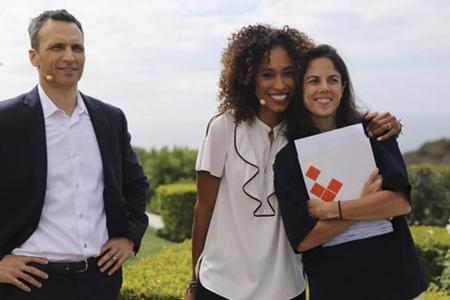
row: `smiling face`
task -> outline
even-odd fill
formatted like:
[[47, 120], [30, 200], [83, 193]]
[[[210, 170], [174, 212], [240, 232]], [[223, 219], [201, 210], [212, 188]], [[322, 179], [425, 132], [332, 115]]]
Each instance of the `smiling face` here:
[[295, 87], [294, 70], [292, 63], [286, 50], [280, 46], [276, 46], [270, 50], [270, 54], [268, 58], [264, 58], [257, 70], [255, 77], [255, 93], [258, 99], [264, 99], [265, 104], [260, 106], [260, 109], [258, 117], [264, 122], [272, 126], [276, 125], [279, 121], [280, 114], [287, 108]]
[[[85, 57], [83, 35], [75, 23], [60, 21], [55, 21], [51, 20], [46, 22], [38, 32], [39, 45], [39, 49], [30, 49], [29, 54], [30, 60], [34, 66], [38, 67], [40, 71], [40, 81], [41, 85], [63, 88], [76, 88], [78, 82], [82, 75], [84, 67]], [[54, 78], [50, 81], [45, 79], [46, 75], [50, 75]]]
[[345, 85], [342, 81], [341, 75], [336, 69], [331, 59], [324, 57], [320, 57], [311, 60], [304, 77], [303, 84], [303, 102], [306, 108], [310, 113], [313, 121], [318, 128], [322, 131], [330, 130], [336, 128], [336, 113], [341, 101]]

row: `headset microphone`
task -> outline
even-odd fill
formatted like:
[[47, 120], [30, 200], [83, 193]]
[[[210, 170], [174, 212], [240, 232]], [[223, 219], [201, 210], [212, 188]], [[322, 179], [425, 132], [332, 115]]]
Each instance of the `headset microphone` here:
[[48, 81], [52, 81], [53, 80], [53, 76], [49, 75], [47, 75], [43, 73], [45, 75], [45, 79]]
[[53, 80], [53, 76], [45, 73], [44, 72], [40, 70], [40, 66], [38, 64], [37, 68], [40, 73], [44, 76], [46, 80], [50, 82], [51, 81]]

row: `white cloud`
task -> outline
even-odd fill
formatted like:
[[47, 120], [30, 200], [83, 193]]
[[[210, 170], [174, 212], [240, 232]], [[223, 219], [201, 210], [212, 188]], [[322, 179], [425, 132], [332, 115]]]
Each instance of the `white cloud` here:
[[198, 145], [203, 134], [205, 124], [216, 108], [217, 82], [220, 70], [220, 55], [232, 33], [247, 24], [264, 23], [280, 26], [287, 24], [305, 32], [318, 42], [334, 45], [344, 57], [349, 65], [358, 95], [373, 109], [388, 109], [397, 114], [450, 114], [448, 83], [450, 76], [450, 59], [448, 55], [450, 48], [450, 4], [443, 0], [424, 1], [420, 0], [371, 1], [367, 0], [289, 0], [279, 1], [259, 0], [230, 2], [223, 0], [206, 1], [186, 0], [151, 1], [147, 0], [126, 1], [122, 0], [73, 1], [49, 0], [34, 1], [16, 0], [6, 5], [0, 3], [0, 45], [0, 83], [0, 100], [29, 90], [35, 83], [36, 75], [27, 58], [28, 39], [26, 31], [30, 18], [47, 9], [66, 8], [83, 22], [86, 37], [87, 61], [84, 77], [80, 84], [82, 91], [122, 107], [127, 114], [136, 143], [147, 147], [178, 144]]

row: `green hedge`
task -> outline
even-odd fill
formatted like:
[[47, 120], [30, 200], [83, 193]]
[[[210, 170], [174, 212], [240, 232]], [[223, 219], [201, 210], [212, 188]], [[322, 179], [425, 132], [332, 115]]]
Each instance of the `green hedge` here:
[[435, 289], [430, 289], [424, 294], [423, 299], [424, 300], [450, 300], [450, 295], [447, 293], [443, 291], [433, 290]]
[[450, 212], [450, 166], [442, 165], [437, 165], [421, 164], [419, 165], [413, 165], [408, 168], [409, 177], [412, 187], [412, 193], [413, 211], [408, 217], [410, 224], [417, 225], [425, 225], [444, 226], [449, 222]]
[[164, 223], [163, 234], [171, 240], [180, 241], [191, 237], [191, 232], [193, 217], [193, 209], [196, 199], [196, 184], [191, 182], [192, 183], [179, 183], [159, 186], [156, 191], [156, 199], [158, 206], [159, 204], [160, 215]]
[[440, 280], [441, 288], [445, 290], [450, 293], [450, 252], [448, 249], [444, 263], [444, 269], [441, 276]]
[[[124, 282], [121, 294], [123, 300], [180, 300], [184, 299], [184, 295], [187, 284], [190, 280], [191, 276], [191, 242], [188, 240], [180, 244], [166, 248], [156, 255], [148, 258], [143, 258], [132, 265], [124, 268]], [[430, 277], [437, 282], [442, 281], [443, 278], [438, 278], [436, 274], [446, 270], [441, 266], [450, 263], [450, 257], [444, 258], [442, 255], [443, 251], [450, 249], [450, 234], [446, 232], [444, 228], [430, 227], [416, 227], [412, 226], [411, 228], [421, 260]], [[437, 289], [438, 284], [433, 284], [424, 296], [424, 300], [450, 300], [450, 294], [442, 290]], [[448, 281], [450, 277], [446, 277]]]
[[187, 285], [191, 279], [191, 245], [190, 241], [186, 241], [178, 245], [165, 248], [159, 253], [153, 256], [142, 258], [133, 264], [124, 268], [124, 280], [120, 299], [127, 300], [183, 300]]
[[190, 182], [195, 180], [195, 165], [197, 154], [197, 150], [186, 147], [175, 146], [171, 148], [165, 146], [159, 149], [154, 148], [149, 151], [146, 151], [140, 148], [139, 155], [140, 161], [143, 166], [145, 174], [149, 177], [152, 187], [155, 189], [161, 185], [179, 182]]
[[425, 271], [427, 279], [430, 283], [431, 287], [436, 287], [450, 292], [450, 266], [449, 268], [450, 260], [450, 235], [445, 228], [426, 226], [411, 226], [411, 230], [419, 256]]

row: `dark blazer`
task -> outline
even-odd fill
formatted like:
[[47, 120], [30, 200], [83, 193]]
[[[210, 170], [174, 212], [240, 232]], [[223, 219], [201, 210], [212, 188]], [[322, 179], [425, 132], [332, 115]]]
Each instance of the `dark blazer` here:
[[[0, 102], [0, 258], [27, 240], [36, 229], [39, 223], [45, 196], [47, 176], [47, 159], [45, 126], [42, 107], [39, 100], [38, 89], [36, 87], [29, 92], [12, 99]], [[130, 136], [127, 130], [127, 122], [123, 112], [119, 109], [93, 98], [82, 95], [90, 117], [97, 139], [103, 164], [104, 182], [104, 190], [103, 195], [109, 238], [126, 237], [133, 241], [136, 253], [148, 224], [148, 220], [145, 211], [149, 184], [130, 145]]]
[[[308, 278], [310, 296], [311, 300], [335, 299], [358, 300], [388, 300], [413, 299], [426, 290], [428, 285], [416, 252], [411, 234], [404, 216], [397, 216], [392, 219], [393, 232], [381, 235], [348, 242], [328, 247], [319, 246], [303, 252], [302, 258], [303, 268]], [[299, 161], [295, 143], [291, 142], [278, 153], [274, 165], [274, 184], [281, 214], [286, 234], [294, 251], [315, 226], [318, 220], [309, 215], [307, 204], [309, 197]], [[382, 190], [389, 190], [395, 192], [403, 192], [409, 201], [411, 189], [406, 168], [396, 140], [391, 138], [380, 143], [371, 137], [370, 141], [376, 164], [383, 178], [382, 185]]]

